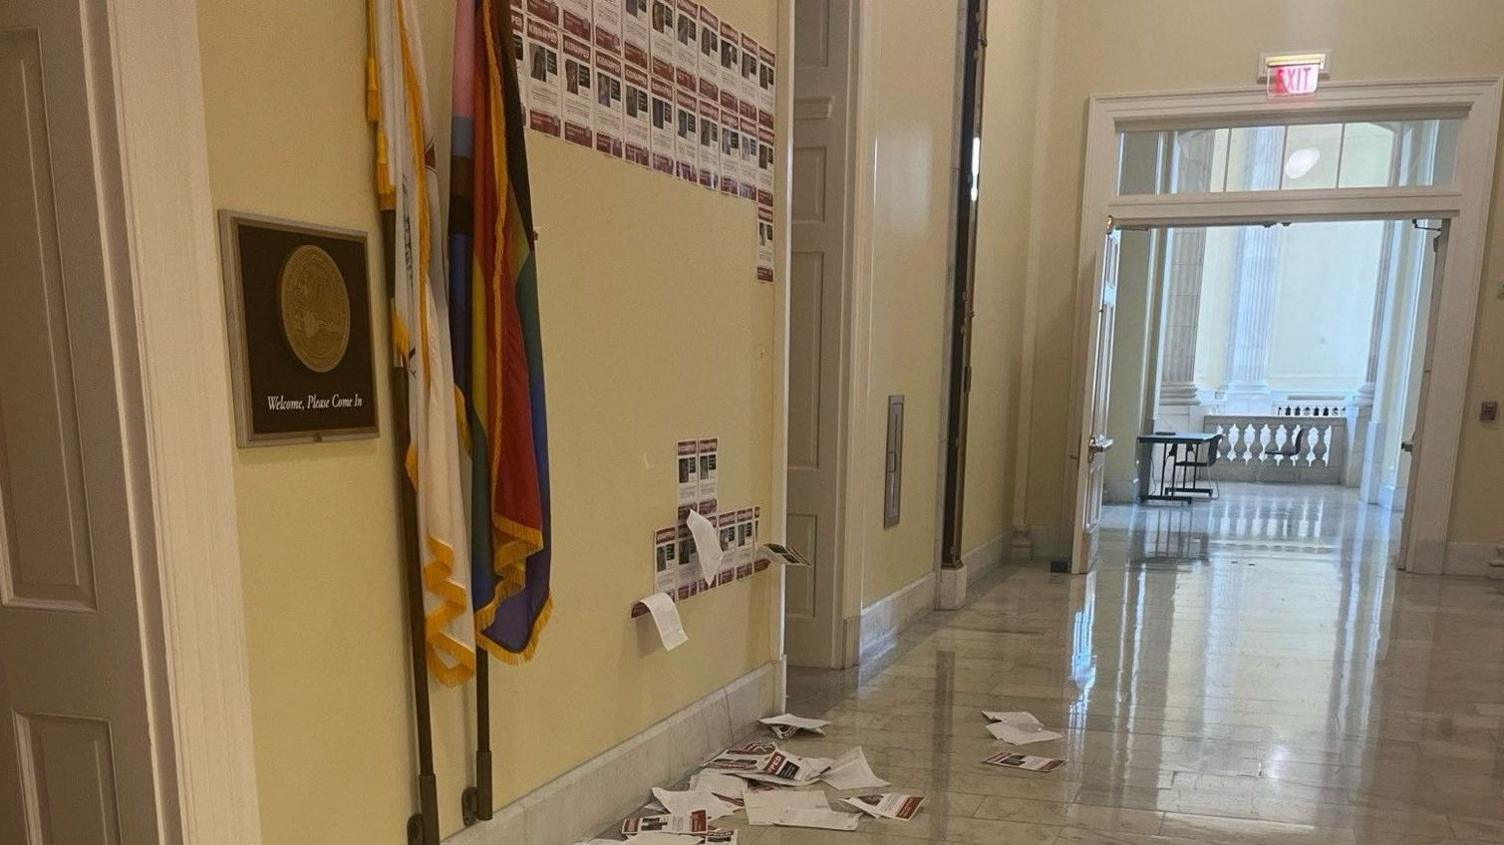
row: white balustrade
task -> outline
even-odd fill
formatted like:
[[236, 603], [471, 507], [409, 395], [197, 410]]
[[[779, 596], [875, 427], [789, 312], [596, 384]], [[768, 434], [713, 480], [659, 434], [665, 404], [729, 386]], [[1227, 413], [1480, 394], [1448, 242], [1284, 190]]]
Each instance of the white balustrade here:
[[1258, 415], [1223, 414], [1205, 416], [1203, 431], [1222, 433], [1217, 463], [1209, 470], [1213, 479], [1231, 481], [1261, 481], [1312, 484], [1341, 484], [1347, 447], [1347, 425], [1344, 416], [1319, 414], [1314, 416]]

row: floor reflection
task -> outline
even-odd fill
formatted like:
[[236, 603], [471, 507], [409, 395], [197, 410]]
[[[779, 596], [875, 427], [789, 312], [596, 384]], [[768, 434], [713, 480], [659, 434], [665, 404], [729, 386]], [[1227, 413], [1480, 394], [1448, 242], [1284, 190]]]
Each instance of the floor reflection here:
[[[855, 671], [791, 673], [791, 710], [835, 720], [826, 737], [791, 742], [795, 751], [828, 755], [862, 743], [879, 775], [932, 796], [924, 815], [907, 825], [867, 825], [859, 835], [754, 828], [743, 832], [747, 842], [1161, 843], [1425, 843], [1504, 842], [1504, 584], [1495, 581], [1411, 576], [1391, 568], [1398, 521], [1340, 488], [1227, 484], [1219, 501], [1188, 506], [1114, 507], [1105, 514], [1101, 564], [1089, 576], [1052, 575], [1042, 564], [1009, 564], [973, 589], [973, 603], [959, 612], [936, 612], [901, 635], [895, 649]], [[1068, 758], [1070, 765], [1048, 776], [992, 770], [978, 762], [998, 747], [983, 729], [981, 709], [1027, 709], [1068, 736], [1028, 750]]]

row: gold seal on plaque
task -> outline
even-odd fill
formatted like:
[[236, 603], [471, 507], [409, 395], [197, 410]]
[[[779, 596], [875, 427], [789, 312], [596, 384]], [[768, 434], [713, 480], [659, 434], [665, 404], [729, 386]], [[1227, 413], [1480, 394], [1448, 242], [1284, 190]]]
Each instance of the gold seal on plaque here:
[[284, 336], [295, 355], [309, 370], [325, 374], [335, 368], [344, 357], [348, 347], [351, 324], [350, 304], [345, 280], [331, 256], [319, 246], [303, 245], [294, 250], [284, 262], [278, 281], [278, 297]]

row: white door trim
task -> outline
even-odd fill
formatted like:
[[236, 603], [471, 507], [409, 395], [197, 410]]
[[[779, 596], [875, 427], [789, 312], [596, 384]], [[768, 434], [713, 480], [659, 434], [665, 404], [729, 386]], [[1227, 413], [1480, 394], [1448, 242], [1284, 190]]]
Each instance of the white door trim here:
[[[1437, 307], [1438, 324], [1448, 328], [1437, 336], [1435, 360], [1424, 415], [1429, 424], [1422, 431], [1427, 462], [1419, 469], [1407, 517], [1412, 539], [1401, 554], [1411, 572], [1441, 573], [1444, 569], [1446, 541], [1483, 266], [1483, 247], [1490, 208], [1504, 76], [1455, 79], [1330, 83], [1307, 101], [1269, 100], [1261, 88], [1092, 97], [1089, 106], [1081, 221], [1097, 221], [1110, 214], [1121, 226], [1226, 224], [1270, 219], [1310, 220], [1408, 216], [1452, 219], [1449, 254]], [[1125, 130], [1425, 117], [1463, 117], [1454, 185], [1436, 187], [1183, 196], [1125, 197], [1116, 196], [1117, 132]], [[1077, 280], [1077, 337], [1084, 337], [1095, 252], [1097, 227], [1081, 224]], [[1087, 369], [1080, 343], [1073, 370], [1070, 445], [1079, 440], [1079, 411]], [[1074, 461], [1067, 461], [1062, 523], [1073, 524], [1077, 494]]]
[[142, 607], [153, 716], [161, 806], [180, 816], [182, 842], [260, 843], [260, 835], [232, 458], [233, 442], [224, 318], [209, 184], [196, 7], [190, 0], [103, 0], [113, 61], [120, 151], [120, 215], [104, 212], [116, 225], [110, 241], [124, 252], [114, 258], [128, 276], [116, 319], [133, 330], [139, 354], [139, 371], [123, 373], [122, 419], [135, 431], [129, 461], [141, 495], [133, 498], [135, 529], [145, 572]]

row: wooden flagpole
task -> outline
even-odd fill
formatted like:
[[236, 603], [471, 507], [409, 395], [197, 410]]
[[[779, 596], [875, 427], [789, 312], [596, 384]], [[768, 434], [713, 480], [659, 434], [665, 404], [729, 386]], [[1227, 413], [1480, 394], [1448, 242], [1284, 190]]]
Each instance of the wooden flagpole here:
[[[395, 462], [404, 547], [402, 557], [410, 638], [418, 759], [417, 786], [420, 810], [407, 821], [407, 840], [410, 845], [439, 845], [437, 786], [434, 766], [431, 711], [425, 647], [424, 602], [418, 537], [416, 491], [407, 473], [405, 460], [411, 439], [408, 410], [407, 374], [399, 356], [394, 354], [392, 367], [389, 371], [396, 443]], [[385, 209], [381, 214], [383, 253], [389, 308], [395, 308], [395, 212]]]

